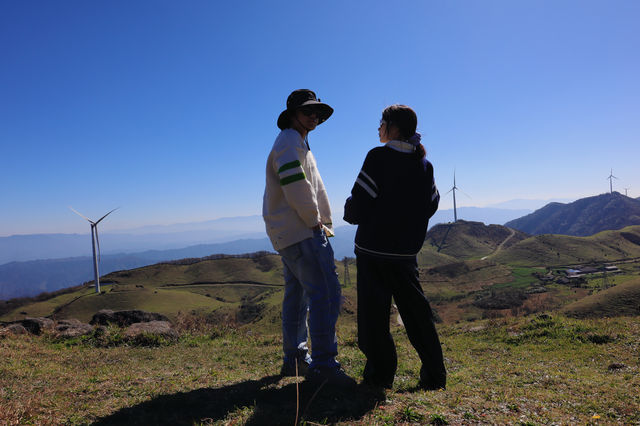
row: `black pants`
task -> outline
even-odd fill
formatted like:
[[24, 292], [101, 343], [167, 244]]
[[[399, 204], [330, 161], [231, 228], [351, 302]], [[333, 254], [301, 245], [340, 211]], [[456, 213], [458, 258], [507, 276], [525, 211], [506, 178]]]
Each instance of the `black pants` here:
[[441, 346], [434, 323], [432, 311], [419, 283], [417, 263], [415, 258], [407, 260], [393, 260], [357, 254], [358, 338], [359, 347], [367, 359], [364, 374], [364, 381], [391, 388], [397, 367], [397, 357], [395, 345], [390, 332], [390, 312], [392, 296], [395, 301], [410, 341], [423, 363], [420, 372], [420, 386], [430, 389], [444, 388], [446, 383], [446, 375]]

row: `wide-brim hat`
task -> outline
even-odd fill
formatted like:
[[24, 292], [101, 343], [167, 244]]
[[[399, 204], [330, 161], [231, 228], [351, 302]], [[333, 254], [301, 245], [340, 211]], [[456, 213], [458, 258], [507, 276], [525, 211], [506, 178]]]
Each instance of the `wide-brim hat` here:
[[278, 116], [277, 125], [282, 131], [290, 126], [290, 114], [298, 108], [306, 106], [310, 106], [317, 110], [318, 124], [320, 124], [327, 120], [333, 113], [333, 108], [326, 104], [321, 102], [316, 96], [314, 92], [308, 89], [299, 89], [294, 91], [288, 96], [286, 106], [288, 107]]

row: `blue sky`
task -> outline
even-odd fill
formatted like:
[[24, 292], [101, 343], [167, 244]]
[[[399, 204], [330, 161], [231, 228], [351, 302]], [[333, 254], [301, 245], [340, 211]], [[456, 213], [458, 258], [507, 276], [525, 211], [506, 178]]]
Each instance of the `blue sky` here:
[[[442, 194], [451, 187], [455, 168], [458, 186], [471, 197], [459, 196], [459, 205], [484, 206], [512, 199], [580, 198], [607, 192], [609, 170], [613, 167], [614, 189], [640, 197], [640, 29], [640, 1], [613, 0], [368, 1], [283, 2], [145, 1], [4, 1], [0, 2], [0, 161], [0, 236], [29, 233], [86, 232], [88, 227], [67, 206], [96, 219], [116, 206], [122, 208], [103, 222], [102, 231], [149, 225], [209, 220], [221, 217], [260, 214], [266, 157], [278, 131], [275, 122], [291, 89], [310, 88], [335, 109], [334, 115], [309, 136], [335, 212], [338, 216], [368, 149], [377, 145], [377, 128], [382, 108], [392, 103], [410, 104], [418, 113], [420, 130]], [[440, 208], [451, 208], [450, 193]]]

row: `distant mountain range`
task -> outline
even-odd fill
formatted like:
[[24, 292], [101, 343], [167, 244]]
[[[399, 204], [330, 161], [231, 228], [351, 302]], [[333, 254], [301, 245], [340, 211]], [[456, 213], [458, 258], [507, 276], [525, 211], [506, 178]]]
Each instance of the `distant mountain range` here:
[[[493, 224], [502, 225], [509, 221], [531, 213], [535, 209], [513, 209], [490, 207], [461, 207], [457, 208], [457, 219], [484, 223], [488, 225]], [[434, 226], [438, 224], [449, 223], [454, 221], [454, 213], [453, 209], [446, 209], [444, 210], [438, 210], [431, 219], [429, 223], [430, 227]]]
[[[162, 250], [179, 249], [190, 246], [223, 243], [243, 239], [260, 239], [266, 237], [262, 217], [255, 215], [246, 217], [224, 218], [203, 222], [144, 227], [123, 231], [100, 234], [100, 241], [103, 255], [111, 254], [134, 253], [150, 250]], [[86, 234], [35, 234], [0, 237], [0, 265], [10, 262], [87, 256], [91, 255], [91, 239], [88, 226]]]
[[[229, 243], [237, 240], [265, 240], [266, 236], [263, 220], [260, 215], [224, 218], [209, 221], [168, 225], [157, 225], [100, 234], [100, 240], [103, 255], [137, 254], [149, 250], [164, 251], [196, 246]], [[90, 235], [86, 234], [35, 234], [0, 237], [0, 265], [12, 262], [19, 262], [44, 259], [54, 259], [91, 256]], [[520, 208], [476, 207], [460, 207], [458, 211], [458, 218], [490, 224], [503, 224], [508, 221], [531, 213], [533, 209]], [[353, 234], [355, 230], [346, 232], [351, 242], [333, 244], [338, 257], [351, 256], [352, 250]], [[454, 217], [452, 209], [440, 209], [430, 221], [430, 225], [452, 222]], [[334, 213], [334, 226], [340, 227], [348, 225], [341, 219], [343, 213], [338, 211]], [[525, 204], [530, 206], [535, 205], [536, 200], [515, 200], [508, 205], [513, 207]], [[253, 251], [271, 249], [261, 241], [256, 243]]]
[[549, 234], [558, 234], [576, 236], [588, 236], [606, 230], [616, 230], [627, 226], [640, 224], [640, 200], [625, 196], [617, 192], [613, 192], [592, 197], [584, 198], [568, 204], [556, 203], [551, 203], [540, 209], [526, 216], [508, 222], [504, 225], [532, 235]]

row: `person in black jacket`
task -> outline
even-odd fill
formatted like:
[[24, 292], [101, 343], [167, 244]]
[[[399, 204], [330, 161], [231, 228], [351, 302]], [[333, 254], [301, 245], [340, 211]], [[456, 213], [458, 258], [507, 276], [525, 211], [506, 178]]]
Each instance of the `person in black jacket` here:
[[418, 387], [429, 390], [444, 389], [446, 384], [446, 373], [441, 346], [434, 323], [433, 313], [420, 285], [416, 256], [424, 243], [429, 219], [437, 210], [440, 197], [433, 176], [433, 166], [426, 158], [425, 148], [420, 142], [420, 134], [416, 133], [417, 116], [409, 106], [393, 105], [383, 111], [379, 129], [380, 142], [384, 144], [369, 151], [345, 206], [344, 220], [358, 226], [355, 239], [355, 250], [357, 262], [358, 343], [367, 360], [363, 375], [364, 383], [391, 389], [397, 367], [397, 355], [389, 324], [391, 301], [393, 296], [410, 341], [418, 353], [422, 362]]

